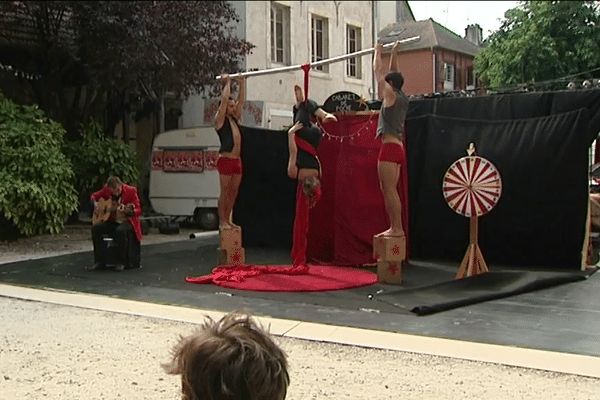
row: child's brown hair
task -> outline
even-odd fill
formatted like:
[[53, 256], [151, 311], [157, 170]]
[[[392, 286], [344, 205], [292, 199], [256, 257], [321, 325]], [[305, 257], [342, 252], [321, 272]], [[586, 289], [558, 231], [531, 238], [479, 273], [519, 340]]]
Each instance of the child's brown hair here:
[[208, 316], [196, 334], [186, 337], [182, 336], [173, 349], [171, 361], [162, 365], [168, 374], [181, 374], [183, 400], [284, 400], [289, 382], [288, 366], [286, 356], [266, 331], [248, 315], [240, 312], [235, 312], [226, 315], [217, 322]]

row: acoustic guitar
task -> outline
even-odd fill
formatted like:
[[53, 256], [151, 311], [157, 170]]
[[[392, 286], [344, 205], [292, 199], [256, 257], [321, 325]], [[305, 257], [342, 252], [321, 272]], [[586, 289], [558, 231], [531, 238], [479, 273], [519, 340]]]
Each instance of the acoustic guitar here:
[[119, 206], [121, 205], [111, 199], [98, 199], [98, 207], [94, 211], [92, 217], [92, 224], [96, 224], [98, 223], [105, 222], [110, 218], [111, 213], [116, 212], [115, 218], [116, 222], [121, 223], [128, 221], [127, 213], [133, 212], [133, 204], [125, 205], [120, 211]]

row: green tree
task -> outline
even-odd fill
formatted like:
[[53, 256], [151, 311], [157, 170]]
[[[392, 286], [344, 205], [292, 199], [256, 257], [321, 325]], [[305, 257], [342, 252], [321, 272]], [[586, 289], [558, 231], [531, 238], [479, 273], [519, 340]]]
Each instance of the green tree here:
[[240, 62], [253, 46], [249, 43], [234, 36], [234, 23], [239, 20], [231, 4], [225, 1], [2, 1], [0, 5], [0, 63], [26, 73], [30, 79], [18, 79], [11, 88], [11, 98], [20, 96], [19, 102], [37, 103], [52, 118], [66, 126], [69, 141], [80, 137], [79, 127], [94, 119], [101, 121], [106, 131], [111, 133], [123, 116], [123, 110], [128, 108], [152, 111], [167, 91], [182, 97], [198, 92], [216, 92], [214, 77], [224, 71], [237, 71]]
[[[475, 56], [475, 73], [493, 88], [524, 83], [534, 84], [538, 82], [553, 80], [573, 75], [579, 75], [581, 79], [600, 75], [600, 2], [594, 1], [527, 1], [522, 3], [518, 7], [508, 10], [500, 28], [487, 39], [488, 45]], [[559, 85], [565, 89], [564, 82]]]

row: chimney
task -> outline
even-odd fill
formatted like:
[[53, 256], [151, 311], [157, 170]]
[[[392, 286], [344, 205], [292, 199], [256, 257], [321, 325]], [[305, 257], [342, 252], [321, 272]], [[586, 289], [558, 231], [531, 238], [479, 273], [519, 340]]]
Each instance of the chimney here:
[[414, 16], [407, 1], [396, 1], [396, 22], [413, 22], [415, 21]]
[[465, 30], [465, 39], [469, 41], [477, 46], [481, 47], [483, 42], [482, 37], [482, 29], [478, 24], [474, 24], [472, 25], [468, 25], [466, 29]]

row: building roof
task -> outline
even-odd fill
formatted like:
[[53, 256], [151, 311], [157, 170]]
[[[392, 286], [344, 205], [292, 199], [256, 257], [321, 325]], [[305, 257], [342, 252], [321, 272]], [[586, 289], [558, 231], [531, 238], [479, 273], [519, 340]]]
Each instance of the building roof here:
[[456, 52], [474, 56], [481, 48], [444, 27], [430, 18], [430, 19], [422, 21], [415, 21], [401, 22], [390, 24], [380, 31], [378, 37], [380, 41], [384, 44], [416, 36], [420, 36], [420, 40], [403, 45], [402, 50], [406, 51], [436, 48], [440, 48]]
[[396, 1], [396, 21], [398, 22], [415, 21], [414, 15], [408, 3], [408, 1]]
[[64, 46], [75, 46], [75, 34], [72, 26], [69, 20], [71, 15], [69, 11], [54, 9], [50, 9], [50, 14], [47, 18], [55, 24], [47, 27], [42, 31], [38, 27], [39, 22], [34, 14], [28, 11], [23, 7], [15, 7], [11, 9], [3, 9], [0, 13], [0, 47], [30, 48], [38, 48], [45, 45], [42, 39], [44, 35], [52, 34], [59, 38]]

